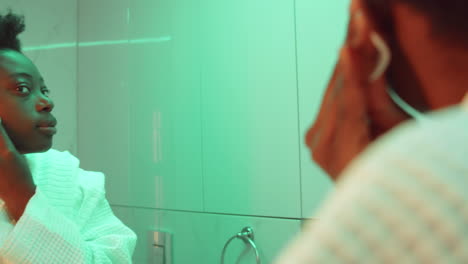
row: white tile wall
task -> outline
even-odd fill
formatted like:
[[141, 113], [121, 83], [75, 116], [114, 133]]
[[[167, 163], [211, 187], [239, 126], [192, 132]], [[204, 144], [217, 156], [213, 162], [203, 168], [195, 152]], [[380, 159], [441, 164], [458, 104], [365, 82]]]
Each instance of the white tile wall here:
[[348, 0], [325, 1], [296, 0], [296, 14], [298, 65], [299, 103], [301, 155], [301, 162], [302, 182], [301, 186], [302, 194], [302, 217], [313, 216], [316, 210], [332, 187], [332, 183], [327, 176], [312, 160], [310, 153], [305, 144], [304, 138], [307, 131], [314, 121], [320, 106], [323, 94], [335, 65], [339, 50], [344, 40], [347, 22]]
[[129, 15], [128, 4], [129, 0], [78, 0], [79, 30], [79, 41], [82, 42], [111, 41], [126, 40], [128, 32], [128, 21]]
[[[130, 46], [129, 82], [131, 101], [131, 170], [132, 180], [130, 185], [132, 194], [132, 205], [139, 206], [184, 210], [203, 211], [202, 146], [200, 100], [200, 57], [197, 51], [197, 37], [194, 31], [198, 30], [197, 21], [197, 4], [191, 0], [183, 4], [177, 1], [161, 1], [139, 0], [130, 3], [130, 39], [136, 42]], [[142, 40], [150, 41], [145, 43], [138, 43]]]
[[[53, 147], [76, 152], [78, 143], [79, 156], [85, 169], [103, 171], [107, 176], [107, 194], [116, 215], [139, 234], [135, 263], [146, 263], [146, 237], [148, 229], [163, 229], [174, 233], [175, 264], [194, 263], [218, 263], [224, 241], [247, 225], [254, 227], [263, 262], [268, 264], [300, 227], [300, 220], [256, 216], [307, 217], [313, 212], [331, 187], [329, 180], [312, 162], [302, 139], [314, 118], [344, 33], [347, 1], [332, 2], [297, 0], [240, 0], [236, 1], [142, 0], [1, 0], [1, 5], [26, 14], [27, 32], [21, 36], [25, 46], [80, 43], [94, 46], [86, 46], [25, 52], [39, 67], [53, 93], [60, 130]], [[237, 241], [229, 248], [225, 263], [254, 263], [252, 252], [239, 259], [245, 245]], [[252, 216], [234, 216], [228, 214], [240, 214]]]
[[129, 111], [130, 105], [129, 89], [127, 82], [128, 49], [126, 45], [113, 45], [108, 46], [80, 47], [79, 52], [79, 74], [78, 107], [79, 111], [78, 120], [79, 124], [78, 131], [79, 153], [82, 167], [88, 170], [103, 171], [106, 175], [107, 196], [111, 204], [130, 205], [129, 175], [130, 161], [129, 157], [130, 153], [130, 115]]
[[136, 223], [134, 212], [134, 208], [133, 207], [123, 206], [111, 205], [111, 208], [115, 216], [116, 216], [127, 226], [132, 228], [135, 227]]
[[298, 137], [297, 96], [294, 23], [294, 2], [289, 0], [272, 1], [264, 0], [245, 0], [227, 1], [205, 0], [201, 1], [203, 26], [202, 64], [203, 158], [205, 190], [205, 209], [210, 212], [231, 213], [268, 216], [300, 217], [299, 141]]
[[[146, 263], [146, 237], [148, 229], [164, 229], [174, 233], [175, 263], [218, 263], [223, 243], [245, 225], [252, 225], [258, 232], [258, 241], [264, 262], [268, 264], [299, 228], [300, 220], [279, 219], [274, 217], [298, 218], [311, 216], [331, 187], [330, 181], [313, 163], [303, 141], [305, 132], [313, 121], [320, 103], [321, 96], [329, 77], [344, 30], [346, 2], [334, 3], [282, 0], [277, 1], [257, 0], [219, 1], [155, 0], [81, 0], [79, 8], [80, 19], [79, 34], [81, 43], [127, 40], [126, 44], [100, 42], [100, 46], [79, 47], [79, 153], [85, 167], [107, 173], [107, 193], [116, 214], [140, 235], [134, 263]], [[226, 263], [235, 262], [242, 250], [242, 244], [237, 241], [229, 252]], [[237, 263], [254, 263], [252, 254]]]
[[[291, 240], [300, 229], [300, 220], [295, 220], [255, 217], [247, 217], [211, 214], [154, 210], [155, 209], [121, 208], [115, 212], [120, 214], [124, 220], [128, 215], [134, 214], [133, 224], [129, 221], [129, 225], [134, 224], [134, 228], [139, 238], [134, 258], [134, 264], [146, 264], [149, 245], [147, 241], [147, 231], [152, 230], [162, 230], [172, 234], [173, 242], [173, 264], [199, 263], [208, 264], [214, 264], [219, 263], [223, 247], [229, 238], [243, 229], [246, 225], [254, 228], [255, 240], [263, 263], [271, 263], [287, 242]], [[234, 240], [226, 250], [225, 263], [236, 263], [247, 264], [255, 263], [255, 254], [241, 240]]]

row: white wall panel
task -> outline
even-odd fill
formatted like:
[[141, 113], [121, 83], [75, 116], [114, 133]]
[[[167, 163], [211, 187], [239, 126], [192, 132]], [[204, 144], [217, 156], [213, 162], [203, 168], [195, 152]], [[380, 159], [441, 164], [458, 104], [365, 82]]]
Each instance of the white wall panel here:
[[322, 97], [337, 59], [339, 50], [344, 40], [347, 20], [348, 0], [330, 1], [320, 1], [296, 0], [296, 16], [298, 60], [299, 105], [301, 154], [302, 189], [302, 217], [308, 217], [313, 215], [325, 196], [332, 189], [332, 184], [328, 177], [312, 160], [310, 153], [305, 144], [305, 135], [315, 119], [321, 103]]
[[230, 1], [203, 0], [201, 17], [203, 21], [202, 69], [203, 153], [205, 192], [205, 209], [210, 212], [215, 212], [271, 216], [298, 217], [300, 213], [299, 158], [296, 69], [295, 58], [294, 5], [293, 1], [244, 0]]
[[[224, 245], [229, 238], [239, 232], [246, 226], [254, 228], [255, 240], [263, 263], [271, 263], [284, 246], [300, 229], [300, 220], [277, 219], [271, 218], [249, 217], [221, 215], [200, 213], [176, 212], [137, 208], [133, 210], [135, 229], [139, 238], [134, 258], [134, 263], [139, 264], [147, 263], [148, 250], [147, 235], [148, 230], [162, 230], [173, 234], [173, 264], [201, 263], [206, 264], [220, 263], [221, 253]], [[226, 250], [225, 263], [255, 264], [255, 256], [252, 250], [239, 240], [234, 240]]]
[[128, 4], [129, 6], [129, 0], [78, 0], [79, 10], [78, 8], [79, 22], [79, 34], [80, 42], [112, 41], [127, 40], [129, 13]]
[[130, 107], [129, 90], [127, 83], [127, 45], [119, 45], [117, 46], [107, 46], [85, 47], [80, 48], [79, 57], [79, 88], [78, 92], [79, 98], [78, 103], [79, 115], [78, 119], [79, 123], [78, 130], [79, 156], [84, 169], [104, 172], [106, 176], [106, 186], [107, 196], [111, 204], [130, 205], [129, 183], [130, 179], [129, 170], [129, 159], [130, 139], [129, 132], [130, 120], [129, 111]]
[[130, 3], [130, 38], [133, 42], [130, 46], [129, 82], [131, 101], [131, 182], [132, 204], [138, 206], [198, 211], [203, 211], [202, 165], [200, 95], [200, 55], [198, 49], [199, 37], [196, 33], [199, 29], [198, 3], [193, 1], [147, 0], [137, 0]]
[[78, 131], [79, 155], [83, 169], [101, 171], [106, 174], [106, 191], [110, 204], [130, 205], [129, 181], [130, 119], [130, 101], [128, 81], [128, 43], [122, 43], [117, 41], [128, 40], [127, 16], [128, 8], [125, 1], [103, 0], [91, 1], [81, 0], [79, 4], [79, 63], [78, 74], [79, 78], [78, 101]]

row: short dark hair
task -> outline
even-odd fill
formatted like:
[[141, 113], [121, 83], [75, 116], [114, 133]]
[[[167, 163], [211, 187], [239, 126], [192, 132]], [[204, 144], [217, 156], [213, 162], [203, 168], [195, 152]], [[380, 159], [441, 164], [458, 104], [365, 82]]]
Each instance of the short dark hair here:
[[17, 15], [12, 13], [10, 9], [5, 15], [0, 15], [0, 50], [14, 50], [21, 53], [21, 44], [19, 40], [17, 36], [25, 30], [24, 16]]
[[[467, 13], [468, 9], [468, 0], [365, 0], [367, 7], [378, 23], [385, 24], [384, 19], [388, 19], [390, 16], [391, 4], [396, 3], [406, 4], [425, 15], [431, 20], [434, 36], [454, 40], [463, 40], [468, 46], [468, 17]], [[385, 27], [389, 25], [382, 25]]]

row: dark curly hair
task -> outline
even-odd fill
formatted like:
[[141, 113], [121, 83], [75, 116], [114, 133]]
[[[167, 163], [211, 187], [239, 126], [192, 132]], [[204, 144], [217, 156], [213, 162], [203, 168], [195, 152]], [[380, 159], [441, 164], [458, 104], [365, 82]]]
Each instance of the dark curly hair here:
[[21, 53], [21, 44], [19, 40], [17, 36], [25, 30], [24, 16], [19, 16], [21, 15], [13, 14], [10, 9], [5, 15], [0, 15], [0, 50], [14, 50]]
[[468, 7], [468, 0], [365, 0], [368, 9], [383, 31], [392, 31], [392, 20], [390, 12], [392, 3], [402, 3], [412, 7], [428, 17], [431, 21], [432, 25], [432, 31], [434, 36], [450, 40], [461, 40], [465, 46], [468, 45], [468, 17], [467, 13]]

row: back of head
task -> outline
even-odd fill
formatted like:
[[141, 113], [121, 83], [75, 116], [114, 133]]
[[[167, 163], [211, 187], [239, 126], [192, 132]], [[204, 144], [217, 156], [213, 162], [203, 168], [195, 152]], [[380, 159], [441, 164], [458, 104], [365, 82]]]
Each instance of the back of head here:
[[12, 14], [10, 10], [6, 15], [0, 15], [0, 50], [13, 50], [21, 53], [21, 46], [20, 41], [17, 36], [25, 30], [24, 17], [14, 14]]
[[378, 22], [386, 31], [391, 29], [391, 5], [395, 3], [404, 4], [409, 6], [426, 16], [431, 22], [433, 36], [442, 39], [450, 41], [451, 43], [459, 41], [465, 46], [468, 47], [468, 16], [466, 13], [468, 9], [468, 1], [464, 0], [364, 0], [370, 12]]

